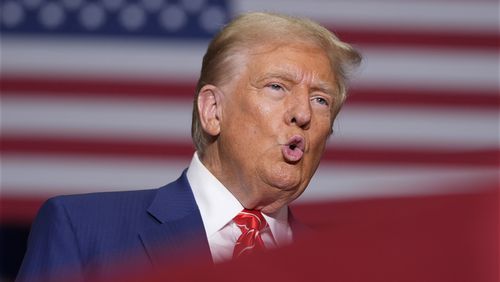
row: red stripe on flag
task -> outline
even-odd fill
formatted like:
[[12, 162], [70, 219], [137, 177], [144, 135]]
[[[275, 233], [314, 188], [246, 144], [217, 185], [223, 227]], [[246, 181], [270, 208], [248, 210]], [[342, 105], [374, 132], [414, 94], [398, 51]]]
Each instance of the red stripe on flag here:
[[452, 150], [432, 149], [394, 149], [347, 147], [338, 147], [340, 148], [327, 150], [323, 159], [329, 161], [370, 163], [379, 164], [419, 164], [427, 166], [471, 166], [476, 167], [499, 166], [499, 161], [500, 151], [496, 149], [462, 150], [450, 149]]
[[126, 142], [109, 139], [88, 139], [84, 140], [64, 137], [42, 137], [36, 138], [9, 136], [4, 134], [1, 139], [1, 147], [0, 151], [3, 153], [24, 153], [35, 154], [40, 153], [44, 154], [65, 155], [113, 156], [131, 157], [135, 158], [139, 157], [159, 159], [167, 159], [175, 157], [190, 158], [194, 152], [194, 146], [187, 142], [157, 141], [145, 141], [141, 142], [127, 141]]
[[496, 111], [500, 109], [500, 97], [496, 91], [473, 90], [455, 89], [451, 88], [439, 90], [424, 90], [412, 88], [406, 88], [402, 89], [394, 88], [372, 87], [374, 88], [353, 88], [350, 92], [347, 103], [355, 105], [359, 104], [376, 105], [414, 106], [421, 107], [435, 107], [479, 109], [486, 110], [494, 110]]
[[83, 79], [73, 78], [66, 78], [62, 79], [58, 78], [43, 77], [15, 76], [3, 75], [0, 79], [1, 96], [20, 95], [45, 97], [84, 98], [88, 97], [95, 98], [115, 98], [124, 99], [128, 98], [141, 99], [152, 99], [169, 100], [177, 98], [180, 99], [186, 99], [194, 97], [195, 89], [195, 83], [168, 81], [147, 81], [123, 79], [108, 80], [96, 77]]
[[[154, 81], [115, 80], [91, 79], [63, 79], [7, 76], [3, 76], [0, 81], [1, 96], [6, 97], [12, 96], [39, 97], [52, 97], [68, 99], [74, 98], [79, 99], [102, 99], [106, 98], [115, 99], [131, 99], [167, 101], [176, 100], [190, 100], [194, 98], [195, 87], [194, 83], [183, 83], [166, 81], [162, 82]], [[500, 97], [497, 90], [468, 90], [451, 87], [447, 89], [429, 90], [411, 88], [390, 88], [384, 87], [362, 88], [356, 87], [351, 90], [348, 103], [353, 105], [360, 104], [392, 105], [409, 106], [478, 108], [496, 110], [500, 109]]]
[[[63, 155], [108, 156], [132, 158], [168, 159], [173, 157], [190, 159], [194, 151], [194, 146], [187, 142], [157, 141], [120, 141], [109, 139], [98, 139], [86, 140], [50, 137], [44, 138], [35, 138], [10, 136], [4, 134], [1, 141], [2, 146], [0, 150], [3, 154], [8, 153], [43, 154]], [[451, 149], [447, 150], [439, 149], [419, 149], [375, 148], [341, 146], [327, 150], [323, 158], [325, 162], [356, 163], [392, 164], [416, 164], [442, 166], [472, 166], [476, 167], [493, 166], [498, 166], [500, 153], [499, 149], [463, 150]]]
[[466, 49], [475, 48], [483, 50], [499, 50], [500, 35], [496, 33], [485, 33], [475, 32], [477, 33], [442, 32], [430, 30], [398, 30], [376, 29], [368, 27], [361, 29], [347, 29], [331, 27], [329, 29], [340, 37], [344, 41], [355, 44], [366, 45], [376, 45], [400, 47], [426, 47], [452, 49]]
[[[38, 197], [29, 196], [29, 198], [25, 197], [15, 197], [13, 196], [7, 197], [3, 195], [0, 199], [0, 224], [5, 224], [9, 223], [16, 224], [22, 224], [29, 225], [35, 216], [42, 204], [47, 198], [42, 196]], [[37, 191], [36, 187], [31, 191]]]

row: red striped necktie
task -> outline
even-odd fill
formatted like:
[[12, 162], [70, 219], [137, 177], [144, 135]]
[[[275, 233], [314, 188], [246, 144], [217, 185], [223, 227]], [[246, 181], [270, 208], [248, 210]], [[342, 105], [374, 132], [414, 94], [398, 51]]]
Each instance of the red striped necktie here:
[[236, 243], [233, 253], [233, 259], [249, 253], [260, 250], [264, 250], [266, 249], [263, 241], [261, 237], [261, 232], [267, 227], [267, 223], [260, 211], [244, 209], [233, 219], [242, 232]]

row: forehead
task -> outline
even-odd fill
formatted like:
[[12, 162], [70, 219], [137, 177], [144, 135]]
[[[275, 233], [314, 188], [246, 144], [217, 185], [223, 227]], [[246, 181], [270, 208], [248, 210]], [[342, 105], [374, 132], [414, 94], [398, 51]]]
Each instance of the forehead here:
[[268, 76], [280, 76], [297, 81], [307, 81], [313, 83], [334, 85], [336, 78], [329, 58], [324, 50], [313, 45], [307, 44], [266, 44], [253, 49], [246, 55], [248, 74], [253, 80], [267, 77]]

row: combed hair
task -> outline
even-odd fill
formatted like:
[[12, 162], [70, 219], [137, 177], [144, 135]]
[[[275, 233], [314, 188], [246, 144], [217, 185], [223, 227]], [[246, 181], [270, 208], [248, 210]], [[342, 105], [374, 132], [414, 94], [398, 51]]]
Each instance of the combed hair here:
[[273, 13], [253, 12], [240, 15], [227, 24], [211, 41], [203, 58], [201, 73], [197, 84], [193, 107], [191, 135], [196, 149], [201, 156], [206, 146], [212, 142], [214, 137], [205, 133], [201, 125], [197, 104], [199, 91], [207, 84], [216, 85], [222, 85], [233, 78], [239, 68], [244, 67], [237, 64], [235, 56], [258, 46], [274, 43], [303, 43], [319, 47], [325, 51], [329, 58], [331, 67], [337, 78], [336, 85], [340, 97], [335, 109], [336, 116], [347, 96], [347, 83], [349, 71], [360, 64], [361, 56], [355, 49], [348, 44], [339, 40], [333, 33], [315, 22], [308, 19]]

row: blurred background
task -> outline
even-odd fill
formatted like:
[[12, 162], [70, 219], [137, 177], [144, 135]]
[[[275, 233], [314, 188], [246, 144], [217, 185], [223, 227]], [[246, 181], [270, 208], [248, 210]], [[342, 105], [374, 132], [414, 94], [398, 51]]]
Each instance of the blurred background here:
[[100, 191], [155, 188], [176, 179], [188, 164], [194, 151], [190, 137], [191, 110], [195, 85], [208, 41], [223, 24], [239, 13], [249, 11], [273, 11], [312, 18], [335, 32], [341, 39], [351, 43], [363, 53], [365, 59], [360, 69], [353, 74], [350, 96], [334, 127], [334, 133], [322, 163], [308, 189], [296, 204], [312, 206], [318, 203], [473, 193], [480, 190], [498, 189], [499, 127], [499, 3], [494, 0], [465, 1], [461, 0], [409, 0], [351, 1], [313, 0], [307, 1], [221, 0], [0, 0], [1, 54], [1, 184], [0, 217], [2, 257], [1, 269], [4, 279], [11, 278], [17, 270], [31, 221], [42, 202], [53, 195]]

